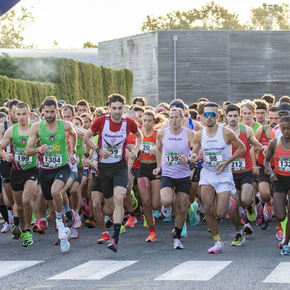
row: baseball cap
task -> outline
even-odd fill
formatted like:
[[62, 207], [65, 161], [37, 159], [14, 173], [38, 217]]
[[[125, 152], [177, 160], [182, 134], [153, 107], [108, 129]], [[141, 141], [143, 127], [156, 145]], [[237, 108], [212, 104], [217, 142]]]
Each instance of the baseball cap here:
[[64, 100], [59, 100], [58, 103], [65, 105], [66, 104]]
[[80, 117], [83, 119], [87, 119], [92, 120], [91, 115], [87, 113], [83, 113], [83, 115], [82, 113]]
[[281, 103], [278, 107], [278, 113], [283, 112], [289, 112], [290, 114], [290, 104], [285, 102], [286, 103]]

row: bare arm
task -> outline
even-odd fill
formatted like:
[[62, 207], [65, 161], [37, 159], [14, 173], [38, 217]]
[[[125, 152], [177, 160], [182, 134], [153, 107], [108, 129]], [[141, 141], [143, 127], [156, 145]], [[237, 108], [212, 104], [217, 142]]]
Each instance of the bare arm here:
[[9, 162], [10, 162], [14, 159], [13, 154], [4, 151], [9, 144], [11, 142], [12, 138], [13, 127], [10, 127], [5, 133], [0, 143], [0, 157], [4, 159]]
[[77, 134], [77, 138], [83, 140], [83, 138], [86, 132], [86, 130], [83, 130], [85, 129], [74, 127], [76, 128], [74, 128]]
[[40, 147], [38, 147], [34, 148], [36, 142], [38, 138], [40, 129], [40, 123], [36, 123], [34, 124], [33, 124], [30, 131], [30, 135], [27, 143], [26, 152], [25, 151], [26, 156], [32, 156], [40, 152], [40, 153], [44, 154], [45, 153], [47, 149], [47, 145], [43, 145]]
[[276, 143], [277, 139], [275, 138], [269, 142], [268, 148], [265, 159], [264, 160], [264, 164], [265, 168], [270, 174], [270, 181], [273, 182], [275, 180], [277, 180], [277, 177], [274, 171], [272, 170], [270, 162], [274, 155], [275, 147], [276, 147]]
[[255, 149], [259, 151], [263, 151], [264, 149], [263, 145], [255, 138], [252, 128], [246, 127], [247, 132], [248, 136], [248, 138], [250, 142], [255, 148]]
[[156, 140], [156, 144], [154, 148], [156, 157], [157, 167], [157, 168], [153, 170], [153, 174], [156, 175], [158, 175], [160, 173], [162, 164], [162, 158], [163, 146], [164, 130], [160, 130], [157, 134]]
[[135, 133], [136, 139], [136, 143], [134, 148], [131, 152], [130, 154], [130, 158], [134, 160], [137, 158], [143, 138], [143, 137], [140, 130], [138, 129], [139, 130]]

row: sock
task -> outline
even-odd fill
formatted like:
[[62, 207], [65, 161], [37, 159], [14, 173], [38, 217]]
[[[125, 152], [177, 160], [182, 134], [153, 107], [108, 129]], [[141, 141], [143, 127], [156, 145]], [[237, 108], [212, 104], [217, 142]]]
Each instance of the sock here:
[[219, 234], [215, 236], [213, 236], [215, 242], [217, 242], [221, 241], [220, 236]]
[[46, 221], [46, 218], [41, 218], [41, 221]]
[[243, 230], [241, 230], [236, 233], [239, 234], [243, 236]]
[[59, 213], [55, 211], [56, 215], [56, 220], [62, 221], [62, 213], [63, 212]]
[[188, 209], [188, 212], [189, 214], [194, 212], [194, 207], [192, 205], [192, 203]]
[[180, 239], [180, 234], [181, 236], [182, 229], [180, 229], [176, 227], [175, 228], [175, 234], [176, 232], [175, 237], [176, 238]]
[[63, 206], [64, 213], [65, 212], [69, 212], [70, 210], [69, 203], [67, 203], [67, 204]]
[[14, 225], [20, 226], [19, 225], [19, 217], [15, 217], [14, 215]]
[[150, 224], [152, 225], [148, 225], [148, 226], [150, 233], [153, 232], [155, 232], [154, 224]]
[[4, 205], [0, 205], [0, 212], [4, 220], [4, 221], [8, 223], [8, 212], [7, 207], [3, 204]]
[[119, 237], [119, 236], [121, 225], [120, 223], [114, 223], [114, 229], [113, 240], [114, 238], [117, 245]]
[[106, 232], [102, 232], [102, 235], [107, 233], [108, 234], [109, 234], [107, 230]]
[[276, 230], [282, 229], [282, 227], [276, 226]]
[[130, 216], [135, 217], [136, 215], [135, 216], [135, 211], [131, 211], [133, 212], [129, 212]]
[[257, 196], [255, 196], [255, 202], [257, 205], [260, 201], [259, 197]]

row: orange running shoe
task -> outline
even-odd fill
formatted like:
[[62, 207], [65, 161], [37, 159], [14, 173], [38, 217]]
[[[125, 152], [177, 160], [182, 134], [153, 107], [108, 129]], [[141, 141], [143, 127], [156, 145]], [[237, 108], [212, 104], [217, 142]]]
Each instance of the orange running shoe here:
[[133, 225], [137, 223], [137, 221], [136, 217], [132, 216], [130, 216], [125, 225], [125, 227], [128, 227], [132, 228], [135, 226]]
[[99, 238], [97, 242], [99, 244], [104, 244], [109, 241], [110, 241], [110, 235], [107, 233], [103, 233], [101, 237], [100, 236], [100, 240]]
[[85, 221], [85, 225], [89, 228], [95, 228], [95, 220], [92, 218], [90, 218]]
[[147, 236], [146, 242], [155, 242], [156, 240], [156, 232], [154, 232], [152, 231], [148, 237]]

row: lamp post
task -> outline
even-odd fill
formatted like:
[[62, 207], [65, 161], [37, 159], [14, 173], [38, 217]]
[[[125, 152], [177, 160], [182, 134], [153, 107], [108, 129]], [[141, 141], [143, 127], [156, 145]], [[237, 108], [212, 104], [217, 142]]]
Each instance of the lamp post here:
[[263, 8], [266, 9], [268, 8], [269, 12], [269, 31], [271, 31], [271, 21], [272, 12], [273, 8], [274, 10], [278, 9], [278, 5], [276, 4], [269, 4], [263, 3]]

